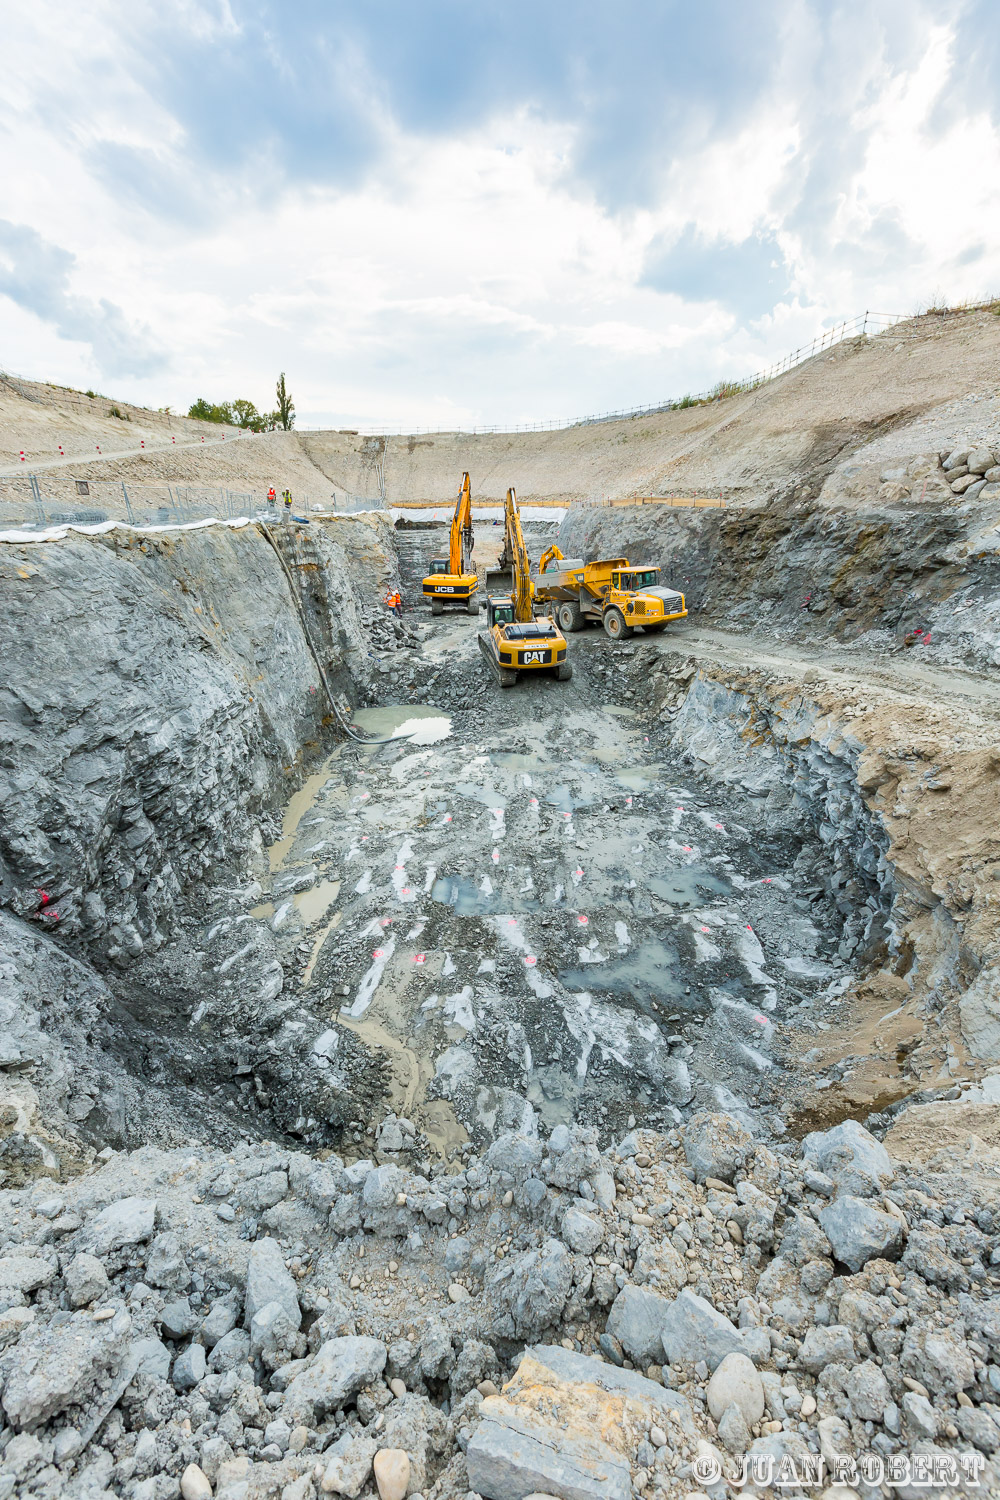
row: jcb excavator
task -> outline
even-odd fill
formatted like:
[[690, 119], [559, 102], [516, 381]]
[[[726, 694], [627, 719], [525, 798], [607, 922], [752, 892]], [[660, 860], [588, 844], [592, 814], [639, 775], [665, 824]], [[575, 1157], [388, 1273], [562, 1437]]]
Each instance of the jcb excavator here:
[[477, 587], [479, 578], [473, 569], [472, 558], [474, 541], [470, 477], [466, 471], [456, 504], [450, 531], [449, 558], [432, 558], [430, 565], [430, 574], [423, 579], [422, 590], [424, 598], [430, 602], [433, 615], [443, 613], [446, 604], [459, 604], [471, 614], [478, 613]]
[[659, 567], [631, 565], [625, 557], [588, 562], [566, 559], [557, 546], [552, 546], [541, 556], [535, 591], [537, 599], [552, 606], [559, 625], [566, 632], [580, 630], [589, 622], [602, 623], [606, 634], [615, 641], [630, 636], [639, 625], [648, 633], [660, 632], [671, 621], [685, 617], [687, 612], [684, 594], [661, 585]]
[[500, 564], [512, 569], [513, 587], [510, 595], [487, 596], [487, 628], [478, 635], [480, 649], [502, 688], [514, 686], [520, 673], [542, 671], [552, 673], [561, 681], [572, 677], [572, 666], [566, 661], [567, 643], [561, 631], [550, 618], [535, 618], [533, 605], [534, 587], [531, 578], [530, 561], [521, 527], [515, 492], [512, 488], [507, 491], [505, 506], [505, 539]]

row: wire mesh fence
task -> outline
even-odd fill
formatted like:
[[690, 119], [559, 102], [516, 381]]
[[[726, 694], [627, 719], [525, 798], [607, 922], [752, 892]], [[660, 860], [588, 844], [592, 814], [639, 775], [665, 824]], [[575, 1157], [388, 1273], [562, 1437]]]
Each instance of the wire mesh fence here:
[[355, 512], [382, 508], [382, 500], [340, 491], [323, 494], [293, 494], [291, 508], [284, 506], [280, 495], [271, 503], [266, 490], [240, 490], [223, 487], [168, 484], [130, 484], [120, 481], [76, 480], [62, 472], [43, 473], [0, 479], [0, 529], [37, 531], [65, 525], [97, 525], [108, 522], [122, 522], [139, 527], [184, 525], [212, 519], [225, 520], [260, 517], [280, 519], [288, 508], [294, 516]]

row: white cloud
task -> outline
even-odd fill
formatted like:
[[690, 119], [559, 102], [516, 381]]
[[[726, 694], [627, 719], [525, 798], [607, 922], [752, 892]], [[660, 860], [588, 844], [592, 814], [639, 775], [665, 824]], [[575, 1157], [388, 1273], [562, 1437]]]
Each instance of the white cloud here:
[[[120, 393], [182, 409], [194, 398], [246, 395], [268, 406], [277, 369], [286, 369], [302, 421], [407, 424], [534, 420], [657, 400], [760, 366], [815, 332], [822, 318], [848, 315], [889, 298], [903, 312], [937, 289], [955, 298], [1000, 286], [1000, 136], [971, 93], [967, 110], [936, 136], [930, 128], [935, 99], [955, 75], [950, 31], [929, 28], [922, 54], [908, 72], [893, 74], [875, 55], [846, 89], [844, 111], [830, 114], [817, 143], [811, 93], [818, 45], [796, 11], [780, 39], [775, 81], [733, 130], [676, 152], [664, 139], [656, 202], [611, 210], [573, 171], [580, 123], [546, 114], [539, 101], [438, 136], [403, 131], [359, 52], [340, 59], [338, 78], [379, 142], [379, 153], [355, 183], [286, 172], [270, 146], [249, 165], [196, 158], [181, 112], [130, 63], [152, 13], [143, 4], [127, 16], [106, 0], [82, 11], [59, 3], [12, 14], [6, 85], [6, 172], [0, 214], [73, 257], [64, 294], [74, 308], [112, 303], [122, 328], [148, 327], [170, 364], [156, 377], [123, 379]], [[671, 242], [692, 224], [705, 241], [734, 245], [758, 235], [779, 246], [790, 268], [790, 289], [766, 316], [744, 324], [724, 298], [690, 300], [640, 283], [650, 245]], [[102, 371], [87, 343], [54, 338], [50, 324], [0, 301], [6, 317], [5, 362], [26, 374], [108, 386], [121, 349], [105, 340]], [[173, 22], [223, 50], [245, 33], [238, 9], [184, 4], [173, 9]], [[837, 129], [859, 147], [829, 167], [827, 217], [811, 206], [820, 151]]]

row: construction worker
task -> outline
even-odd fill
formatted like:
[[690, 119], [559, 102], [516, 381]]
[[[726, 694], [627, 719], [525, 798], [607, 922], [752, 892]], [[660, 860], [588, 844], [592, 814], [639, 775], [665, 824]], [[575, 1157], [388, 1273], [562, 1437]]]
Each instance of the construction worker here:
[[276, 507], [277, 499], [275, 487], [271, 486], [268, 491], [267, 496], [267, 505], [272, 508]]
[[402, 617], [402, 599], [399, 593], [390, 589], [387, 591], [384, 602], [389, 609], [400, 618]]
[[286, 488], [282, 493], [282, 497], [284, 508], [284, 513], [287, 520], [291, 517], [292, 499], [291, 492]]

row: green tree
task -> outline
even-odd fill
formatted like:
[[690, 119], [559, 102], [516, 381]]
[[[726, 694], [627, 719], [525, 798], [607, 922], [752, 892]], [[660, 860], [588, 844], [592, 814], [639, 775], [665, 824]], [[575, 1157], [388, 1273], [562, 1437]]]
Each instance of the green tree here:
[[294, 422], [294, 403], [287, 391], [285, 373], [281, 372], [277, 380], [276, 389], [277, 410], [276, 415], [281, 427], [286, 431], [291, 430]]
[[239, 398], [231, 402], [232, 419], [235, 425], [242, 429], [258, 432], [265, 430], [265, 419], [257, 410], [253, 402], [247, 399]]
[[188, 417], [200, 420], [228, 424], [233, 422], [233, 412], [230, 403], [212, 404], [204, 398], [198, 398], [189, 409]]

